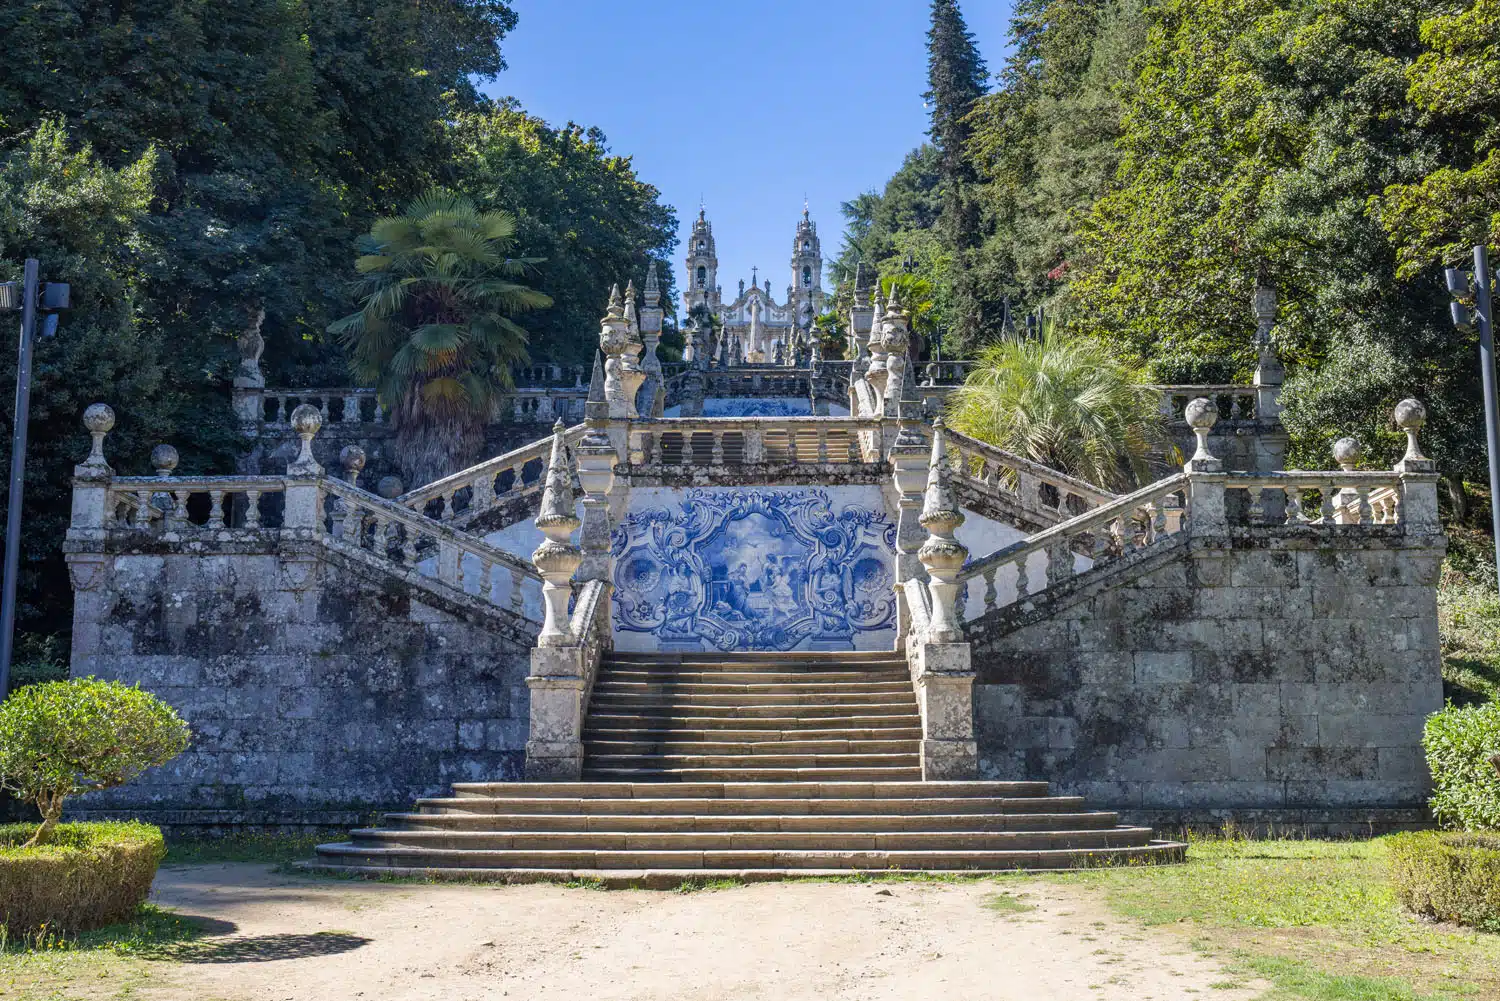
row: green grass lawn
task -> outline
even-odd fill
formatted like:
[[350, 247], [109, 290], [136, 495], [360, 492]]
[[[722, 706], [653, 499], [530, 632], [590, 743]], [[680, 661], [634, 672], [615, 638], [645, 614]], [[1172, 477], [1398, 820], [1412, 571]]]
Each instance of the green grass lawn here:
[[0, 999], [7, 1001], [69, 1001], [84, 998], [131, 998], [159, 974], [148, 960], [168, 960], [209, 931], [202, 925], [155, 906], [145, 904], [133, 921], [68, 938], [53, 936], [16, 941], [0, 937]]
[[1415, 1001], [1500, 998], [1500, 935], [1422, 922], [1403, 914], [1386, 879], [1385, 850], [1382, 841], [1347, 841], [1194, 840], [1186, 866], [1108, 869], [1049, 877], [1102, 892], [1115, 912], [1149, 926], [1173, 926], [1200, 948], [1228, 961], [1242, 980], [1265, 980], [1275, 985], [1264, 1001]]

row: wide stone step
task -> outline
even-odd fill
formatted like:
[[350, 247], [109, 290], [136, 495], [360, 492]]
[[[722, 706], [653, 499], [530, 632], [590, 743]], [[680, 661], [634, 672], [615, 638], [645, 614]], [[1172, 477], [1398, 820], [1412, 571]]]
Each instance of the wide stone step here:
[[578, 798], [566, 796], [420, 799], [415, 808], [424, 815], [492, 817], [516, 814], [558, 814], [687, 816], [781, 815], [786, 816], [921, 816], [992, 813], [1029, 816], [1081, 815], [1085, 805], [1082, 797], [1071, 797], [853, 798], [702, 798], [693, 795], [671, 796], [672, 791], [694, 789], [688, 784], [664, 786], [661, 798]]
[[596, 767], [586, 759], [583, 777], [585, 781], [694, 782], [760, 782], [849, 781], [886, 782], [921, 779], [921, 769], [916, 765], [905, 767], [737, 767], [667, 768], [649, 767], [627, 768]]
[[850, 754], [919, 754], [920, 738], [889, 740], [843, 740], [835, 739], [726, 742], [656, 738], [646, 740], [642, 731], [622, 731], [620, 733], [631, 733], [644, 739], [598, 738], [585, 734], [585, 751], [589, 756], [650, 755], [764, 756]]
[[512, 832], [357, 829], [351, 832], [350, 842], [357, 847], [396, 848], [410, 847], [463, 851], [682, 851], [686, 850], [841, 851], [1004, 851], [1069, 850], [1145, 846], [1153, 837], [1150, 828], [1113, 827], [1103, 830], [1007, 831], [889, 831], [883, 832], [687, 831], [617, 832], [591, 831]]
[[418, 870], [449, 869], [465, 870], [471, 879], [481, 870], [492, 870], [496, 879], [514, 878], [514, 869], [558, 873], [595, 870], [673, 871], [682, 870], [813, 870], [885, 872], [903, 870], [998, 871], [1021, 869], [1067, 869], [1115, 864], [1181, 861], [1186, 846], [1162, 842], [1147, 845], [1104, 849], [999, 850], [811, 850], [547, 851], [501, 850], [476, 851], [324, 845], [316, 849], [322, 865]]
[[630, 769], [634, 768], [675, 770], [713, 768], [767, 768], [790, 769], [919, 767], [918, 755], [914, 750], [895, 753], [863, 754], [840, 753], [814, 754], [653, 754], [589, 754], [586, 759], [586, 767], [592, 769]]
[[931, 814], [879, 813], [847, 815], [779, 814], [664, 814], [642, 813], [611, 814], [590, 813], [506, 813], [502, 814], [432, 813], [393, 813], [382, 816], [381, 828], [400, 831], [579, 832], [785, 832], [833, 834], [843, 832], [877, 833], [892, 832], [1104, 830], [1116, 828], [1119, 820], [1114, 812], [1068, 813], [935, 813]]
[[847, 722], [864, 717], [898, 717], [909, 720], [917, 718], [913, 701], [878, 703], [869, 701], [849, 704], [800, 704], [794, 699], [783, 704], [763, 705], [726, 704], [634, 701], [611, 698], [606, 700], [597, 700], [591, 705], [590, 717], [633, 716], [649, 719], [739, 719], [762, 718], [799, 720], [820, 720], [835, 719]]
[[726, 696], [756, 700], [769, 696], [794, 697], [814, 697], [821, 702], [826, 695], [850, 696], [865, 695], [874, 697], [893, 696], [914, 699], [912, 685], [909, 680], [881, 681], [854, 679], [842, 682], [809, 682], [783, 681], [759, 683], [681, 681], [674, 679], [650, 680], [629, 680], [601, 678], [593, 689], [595, 698], [620, 695], [637, 696], [691, 696], [695, 697]]
[[603, 666], [671, 665], [709, 669], [728, 667], [745, 670], [759, 669], [770, 666], [780, 666], [788, 670], [811, 669], [833, 670], [852, 669], [871, 665], [906, 668], [905, 656], [889, 651], [799, 651], [794, 653], [767, 651], [736, 653], [694, 652], [613, 652], [603, 659]]
[[978, 800], [1035, 798], [1039, 802], [1056, 802], [1060, 797], [1048, 797], [1047, 782], [991, 780], [961, 781], [903, 781], [887, 782], [864, 780], [844, 781], [821, 778], [797, 783], [757, 782], [752, 780], [714, 781], [666, 785], [643, 781], [541, 782], [489, 782], [455, 783], [452, 787], [455, 796], [498, 799], [555, 797], [570, 799], [642, 799], [687, 798], [741, 800], [825, 799], [829, 800], [954, 799], [968, 798]]
[[756, 694], [740, 693], [712, 693], [664, 689], [651, 691], [595, 691], [591, 705], [601, 709], [610, 708], [660, 707], [676, 711], [700, 707], [759, 708], [784, 706], [810, 709], [815, 708], [841, 709], [846, 706], [858, 707], [864, 705], [895, 706], [908, 710], [915, 705], [915, 698], [908, 684], [904, 690], [873, 691], [844, 689], [813, 694], [803, 694], [781, 691], [767, 691]]
[[903, 683], [911, 687], [910, 673], [904, 668], [897, 670], [874, 670], [782, 672], [749, 672], [727, 669], [720, 671], [690, 671], [669, 667], [639, 670], [618, 668], [600, 670], [597, 680], [601, 682], [657, 682], [672, 681], [688, 683], [737, 684], [759, 685], [768, 684], [806, 684]]
[[689, 730], [800, 731], [863, 729], [920, 728], [920, 717], [916, 711], [899, 712], [877, 715], [845, 715], [837, 713], [814, 717], [795, 717], [783, 712], [766, 715], [738, 715], [716, 709], [713, 715], [698, 713], [673, 716], [669, 713], [644, 714], [637, 712], [590, 712], [587, 723], [587, 729], [634, 730], [685, 729]]
[[585, 742], [614, 742], [659, 744], [714, 743], [741, 745], [789, 742], [856, 742], [917, 741], [921, 739], [920, 727], [896, 725], [881, 727], [845, 728], [742, 729], [722, 728], [693, 729], [669, 727], [647, 729], [625, 726], [589, 726], [584, 733]]

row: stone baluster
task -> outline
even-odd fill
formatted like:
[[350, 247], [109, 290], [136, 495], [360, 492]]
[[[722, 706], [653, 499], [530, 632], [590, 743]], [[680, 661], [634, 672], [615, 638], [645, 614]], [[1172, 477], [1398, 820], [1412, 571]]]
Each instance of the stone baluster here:
[[360, 405], [360, 395], [353, 393], [344, 396], [343, 423], [357, 423], [361, 420]]
[[575, 501], [563, 426], [560, 420], [554, 428], [551, 453], [540, 511], [534, 523], [546, 538], [532, 555], [533, 562], [544, 581], [545, 620], [537, 644], [544, 648], [566, 646], [573, 642], [568, 615], [568, 605], [572, 592], [571, 580], [583, 561], [583, 550], [572, 542], [572, 535], [582, 524], [575, 512]]
[[956, 579], [968, 556], [968, 549], [956, 540], [953, 532], [965, 522], [965, 517], [953, 498], [949, 482], [951, 469], [946, 456], [942, 421], [940, 417], [933, 425], [933, 440], [926, 493], [919, 523], [930, 533], [918, 552], [918, 558], [928, 573], [933, 610], [928, 639], [937, 643], [958, 643], [963, 639], [961, 624], [956, 620], [954, 604], [958, 587]]
[[1424, 456], [1419, 445], [1418, 435], [1426, 420], [1425, 407], [1416, 399], [1407, 399], [1398, 404], [1395, 410], [1395, 423], [1407, 436], [1407, 448], [1404, 456], [1394, 469], [1401, 475], [1399, 507], [1400, 522], [1405, 533], [1412, 535], [1438, 534], [1442, 531], [1439, 519], [1436, 488], [1438, 479], [1435, 462]]

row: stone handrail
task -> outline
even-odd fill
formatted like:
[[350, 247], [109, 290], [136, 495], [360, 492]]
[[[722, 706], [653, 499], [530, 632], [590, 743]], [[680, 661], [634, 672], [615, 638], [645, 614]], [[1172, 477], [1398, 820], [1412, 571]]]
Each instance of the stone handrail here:
[[[1291, 525], [1394, 525], [1400, 522], [1400, 474], [1392, 471], [1289, 471], [1263, 474], [1229, 474], [1224, 488], [1229, 491], [1244, 491], [1250, 500], [1245, 516], [1252, 525], [1278, 524]], [[1267, 494], [1281, 502], [1268, 510], [1266, 504]], [[1317, 495], [1316, 515], [1312, 513], [1309, 495]]]
[[1065, 521], [1087, 510], [1115, 500], [1118, 495], [1075, 477], [1070, 476], [969, 436], [947, 429], [948, 455], [954, 472], [961, 481], [967, 481], [986, 492], [1006, 496], [1016, 501], [1023, 510], [1039, 512]]
[[[460, 515], [471, 518], [502, 502], [540, 490], [551, 445], [549, 436], [406, 493], [396, 499], [396, 503], [442, 521], [450, 521]], [[570, 446], [575, 446], [582, 436], [585, 426], [580, 424], [566, 430], [566, 438]], [[535, 463], [534, 475], [527, 478], [527, 468]], [[465, 491], [466, 495], [461, 499], [456, 496]]]
[[[973, 618], [1028, 598], [1039, 590], [1034, 581], [1048, 588], [1077, 575], [1076, 561], [1081, 555], [1096, 568], [1181, 534], [1185, 527], [1187, 474], [1179, 473], [1045, 530], [966, 566], [959, 576], [960, 598], [966, 598], [970, 582], [983, 581], [984, 588], [971, 617], [960, 611], [960, 619]], [[1000, 572], [1008, 568], [1015, 572], [1002, 582]], [[1002, 583], [1008, 596], [1002, 601]], [[969, 603], [960, 600], [961, 610]]]
[[[308, 404], [318, 410], [325, 425], [333, 423], [355, 423], [366, 421], [381, 424], [387, 423], [389, 417], [382, 406], [374, 389], [347, 387], [326, 388], [270, 388], [260, 391], [267, 413], [263, 422], [268, 425], [288, 425], [293, 411], [298, 404]], [[333, 420], [335, 405], [342, 407], [337, 421]]]
[[[532, 564], [488, 544], [481, 539], [435, 521], [404, 506], [334, 479], [319, 481], [323, 497], [323, 513], [320, 526], [326, 538], [341, 545], [354, 547], [386, 563], [394, 571], [431, 577], [524, 618], [539, 622], [539, 617], [528, 613], [527, 590], [540, 594], [540, 578]], [[504, 592], [505, 603], [500, 602], [497, 590]]]
[[880, 462], [878, 435], [882, 421], [872, 418], [818, 417], [748, 417], [740, 418], [680, 418], [633, 422], [632, 435], [639, 435], [649, 466], [756, 465], [768, 463], [833, 464]]
[[[232, 477], [141, 476], [137, 477], [114, 477], [109, 482], [105, 508], [106, 530], [161, 531], [178, 534], [199, 531], [214, 533], [234, 529], [259, 530], [273, 513], [262, 506], [262, 501], [271, 495], [285, 492], [285, 480], [280, 477]], [[195, 495], [208, 497], [207, 513], [190, 512], [189, 503]], [[242, 507], [233, 503], [235, 498], [242, 499]]]

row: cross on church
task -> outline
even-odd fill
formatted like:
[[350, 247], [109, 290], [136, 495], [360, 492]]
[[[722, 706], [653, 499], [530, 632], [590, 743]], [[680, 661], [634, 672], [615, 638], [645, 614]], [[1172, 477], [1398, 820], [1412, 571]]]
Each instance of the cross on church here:
[[752, 267], [752, 286], [758, 286], [758, 266]]

